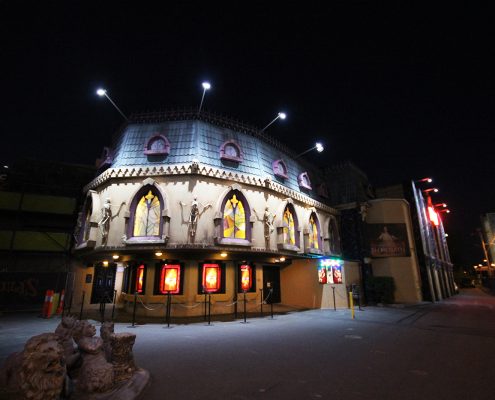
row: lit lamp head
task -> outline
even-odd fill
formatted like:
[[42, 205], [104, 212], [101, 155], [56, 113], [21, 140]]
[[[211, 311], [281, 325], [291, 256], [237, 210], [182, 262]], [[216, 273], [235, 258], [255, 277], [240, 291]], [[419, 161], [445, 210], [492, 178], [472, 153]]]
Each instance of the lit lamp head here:
[[208, 82], [206, 81], [202, 83], [202, 86], [205, 91], [210, 89], [211, 88], [211, 84]]
[[431, 188], [423, 190], [424, 193], [434, 192], [435, 193], [439, 192], [439, 189], [437, 188]]
[[96, 92], [98, 96], [100, 96], [101, 97], [106, 95], [106, 90], [101, 88], [99, 88]]
[[429, 177], [425, 177], [427, 178], [420, 179], [415, 182], [431, 183], [433, 182], [433, 179]]
[[324, 150], [324, 146], [320, 143], [316, 143], [315, 147], [318, 153], [319, 151], [320, 153]]
[[278, 118], [282, 119], [282, 120], [286, 119], [287, 115], [285, 114], [287, 113], [281, 112], [278, 113]]

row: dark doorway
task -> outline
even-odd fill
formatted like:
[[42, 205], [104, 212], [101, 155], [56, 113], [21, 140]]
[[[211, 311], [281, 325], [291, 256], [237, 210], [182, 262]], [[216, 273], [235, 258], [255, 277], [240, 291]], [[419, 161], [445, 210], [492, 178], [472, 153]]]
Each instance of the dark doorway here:
[[112, 303], [113, 301], [115, 281], [116, 271], [116, 265], [114, 264], [105, 267], [101, 264], [95, 265], [95, 268], [91, 300], [91, 304], [104, 303]]
[[[280, 268], [277, 266], [263, 266], [263, 295], [266, 300], [267, 304], [276, 303], [281, 303], [280, 277]], [[272, 293], [269, 297], [268, 295], [271, 289]]]

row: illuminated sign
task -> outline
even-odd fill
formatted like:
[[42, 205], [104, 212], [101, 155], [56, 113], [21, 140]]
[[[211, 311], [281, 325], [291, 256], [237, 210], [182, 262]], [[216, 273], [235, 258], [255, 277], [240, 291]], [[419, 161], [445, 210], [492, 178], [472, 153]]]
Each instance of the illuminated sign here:
[[241, 265], [240, 269], [241, 275], [241, 287], [242, 291], [246, 291], [246, 292], [250, 290], [252, 286], [252, 269], [250, 265]]
[[219, 264], [203, 264], [202, 285], [206, 292], [213, 293], [219, 291], [221, 286], [221, 269]]
[[318, 279], [319, 283], [324, 284], [343, 284], [342, 269], [343, 261], [339, 259], [320, 259], [318, 267]]
[[437, 212], [435, 211], [433, 206], [428, 206], [428, 212], [430, 221], [436, 226], [439, 226], [439, 218]]
[[160, 292], [165, 293], [178, 294], [180, 291], [180, 265], [172, 265], [164, 264], [161, 269], [160, 288]]
[[144, 265], [140, 265], [137, 269], [136, 280], [136, 292], [141, 293], [143, 293], [144, 285], [144, 269], [145, 269]]

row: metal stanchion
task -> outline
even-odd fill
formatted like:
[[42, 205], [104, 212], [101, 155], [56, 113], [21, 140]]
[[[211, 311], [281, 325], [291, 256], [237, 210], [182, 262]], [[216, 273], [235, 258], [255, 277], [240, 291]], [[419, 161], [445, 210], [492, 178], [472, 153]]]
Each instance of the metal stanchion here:
[[85, 291], [83, 291], [82, 294], [81, 308], [80, 309], [79, 320], [82, 320], [83, 310], [85, 298]]
[[136, 290], [134, 297], [133, 315], [132, 318], [132, 328], [135, 328], [135, 319], [136, 311], [137, 299], [138, 293]]
[[[270, 302], [271, 318], [272, 320], [273, 318], [273, 301], [274, 300], [270, 299], [271, 300]], [[271, 298], [273, 292], [273, 288], [270, 288], [269, 294], [269, 298]]]
[[264, 299], [263, 288], [261, 288], [260, 291], [261, 296], [260, 311], [260, 316], [263, 317], [263, 307]]
[[211, 321], [211, 295], [212, 294], [208, 293], [208, 325], [210, 325]]
[[112, 322], [114, 319], [115, 308], [116, 302], [116, 298], [117, 290], [114, 290], [113, 301], [112, 311], [111, 318]]
[[101, 322], [103, 325], [105, 314], [106, 298], [106, 294], [101, 298], [100, 303], [100, 314]]
[[170, 291], [167, 291], [167, 299], [166, 310], [166, 314], [167, 328], [170, 328], [170, 321], [171, 303], [171, 295]]
[[73, 291], [71, 291], [71, 296], [68, 309], [68, 315], [72, 314], [71, 313], [72, 304], [73, 300]]
[[247, 323], [247, 317], [246, 313], [247, 315], [246, 306], [246, 292], [245, 290], [243, 291], [244, 295], [244, 304], [243, 308], [244, 314], [244, 323]]
[[336, 311], [336, 304], [335, 291], [335, 287], [333, 286], [332, 285], [333, 297], [334, 311]]
[[206, 292], [205, 287], [203, 287], [203, 292], [205, 296], [204, 299], [204, 319], [206, 322], [207, 318], [207, 290]]

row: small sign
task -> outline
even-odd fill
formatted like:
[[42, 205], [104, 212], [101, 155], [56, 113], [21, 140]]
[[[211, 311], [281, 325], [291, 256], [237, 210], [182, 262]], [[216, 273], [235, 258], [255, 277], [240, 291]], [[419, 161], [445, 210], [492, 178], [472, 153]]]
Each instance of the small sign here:
[[85, 282], [89, 284], [92, 283], [92, 274], [86, 274], [86, 277]]

